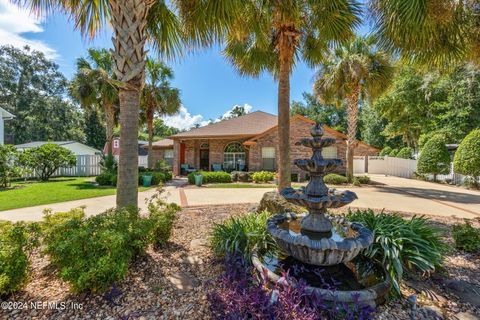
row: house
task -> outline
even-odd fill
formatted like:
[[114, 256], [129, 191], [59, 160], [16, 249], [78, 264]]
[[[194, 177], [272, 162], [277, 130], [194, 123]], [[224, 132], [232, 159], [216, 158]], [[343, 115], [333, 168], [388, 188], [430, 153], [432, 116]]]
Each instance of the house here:
[[[266, 170], [273, 171], [277, 169], [278, 144], [277, 124], [279, 119], [275, 115], [260, 111], [256, 111], [239, 117], [225, 120], [202, 127], [179, 133], [170, 137], [173, 142], [173, 168], [174, 174], [179, 175], [181, 171], [181, 165], [185, 165], [202, 170], [211, 170], [220, 166], [224, 171], [243, 170], [253, 171]], [[290, 130], [292, 169], [292, 173], [303, 173], [292, 163], [295, 158], [311, 158], [311, 149], [294, 144], [301, 138], [310, 137], [310, 129], [315, 122], [300, 115], [291, 116]], [[323, 149], [323, 157], [328, 158], [339, 158], [345, 161], [346, 155], [346, 135], [324, 125], [325, 136], [336, 139], [336, 144]], [[377, 155], [380, 150], [359, 141], [355, 150], [355, 156]], [[343, 166], [339, 171], [345, 171]]]
[[[159, 160], [164, 160], [171, 166], [173, 165], [174, 155], [174, 141], [171, 139], [164, 139], [157, 141], [152, 144], [152, 154], [148, 156], [153, 157], [154, 161], [153, 163], [155, 163]], [[148, 149], [148, 143], [144, 148]]]
[[97, 155], [102, 154], [100, 150], [93, 148], [81, 143], [74, 141], [37, 141], [17, 145], [15, 145], [16, 149], [20, 151], [24, 151], [24, 150], [41, 146], [45, 144], [50, 143], [56, 144], [65, 148], [73, 152], [76, 156], [83, 155]]
[[14, 115], [12, 114], [0, 107], [0, 145], [3, 145], [4, 143], [4, 136], [5, 138], [4, 129], [4, 121], [6, 120], [10, 120], [14, 118]]
[[[146, 146], [148, 147], [148, 141], [138, 140], [138, 155], [141, 156], [147, 156], [148, 154], [148, 148], [143, 148]], [[118, 156], [120, 153], [120, 139], [117, 137], [113, 139], [112, 144], [112, 154]], [[107, 144], [105, 144], [103, 149], [103, 153], [107, 154]]]

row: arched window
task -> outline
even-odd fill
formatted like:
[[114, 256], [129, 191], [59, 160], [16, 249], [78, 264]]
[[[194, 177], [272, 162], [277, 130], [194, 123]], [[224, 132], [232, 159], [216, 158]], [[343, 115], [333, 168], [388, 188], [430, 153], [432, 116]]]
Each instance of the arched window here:
[[233, 142], [226, 145], [224, 149], [224, 171], [232, 171], [236, 170], [241, 171], [245, 170], [245, 161], [246, 157], [245, 150], [240, 142]]

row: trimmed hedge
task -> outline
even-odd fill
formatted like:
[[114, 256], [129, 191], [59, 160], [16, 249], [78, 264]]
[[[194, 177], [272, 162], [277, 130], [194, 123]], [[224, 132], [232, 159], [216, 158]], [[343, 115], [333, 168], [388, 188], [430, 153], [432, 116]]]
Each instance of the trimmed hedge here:
[[413, 157], [413, 149], [410, 147], [405, 147], [401, 149], [400, 150], [397, 154], [396, 157], [406, 159], [412, 159]]
[[332, 173], [331, 173], [324, 176], [323, 179], [326, 184], [330, 184], [337, 185], [346, 184], [347, 182], [347, 178], [338, 174]]
[[252, 174], [252, 178], [254, 182], [258, 183], [262, 182], [266, 182], [273, 181], [275, 177], [275, 173], [274, 172], [266, 171], [258, 171], [260, 172], [255, 172]]
[[476, 177], [480, 176], [480, 128], [472, 131], [463, 139], [458, 148], [455, 154], [454, 161], [454, 172], [469, 176]]
[[201, 174], [203, 177], [203, 183], [230, 183], [232, 182], [232, 178], [230, 174], [222, 171], [218, 172], [198, 171], [200, 172], [193, 172], [189, 174], [188, 175], [188, 182], [191, 184], [195, 184], [195, 180], [194, 178], [195, 174]]
[[436, 180], [436, 175], [441, 174], [448, 174], [450, 170], [450, 156], [447, 147], [446, 147], [444, 138], [440, 135], [435, 135], [429, 139], [423, 148], [419, 157], [417, 167], [417, 171], [422, 174], [434, 174], [434, 180]]
[[389, 156], [392, 151], [392, 148], [388, 146], [384, 148], [383, 148], [379, 154], [381, 156]]

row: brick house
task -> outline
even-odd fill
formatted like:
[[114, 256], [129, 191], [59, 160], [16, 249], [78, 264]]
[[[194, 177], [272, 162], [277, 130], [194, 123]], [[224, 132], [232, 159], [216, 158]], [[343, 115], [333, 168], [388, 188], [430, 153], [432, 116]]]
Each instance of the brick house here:
[[[179, 133], [166, 139], [173, 141], [173, 147], [166, 144], [171, 142], [160, 140], [156, 153], [165, 155], [166, 150], [173, 150], [168, 152], [169, 156], [173, 155], [172, 166], [174, 174], [178, 176], [181, 172], [181, 165], [188, 165], [193, 168], [201, 170], [211, 170], [220, 168], [226, 171], [238, 170], [243, 171], [276, 170], [277, 166], [276, 159], [278, 152], [277, 116], [261, 111], [257, 111], [236, 118], [225, 120], [202, 127]], [[301, 173], [300, 169], [293, 165], [293, 159], [311, 157], [311, 150], [294, 144], [301, 138], [310, 137], [310, 128], [315, 122], [300, 115], [296, 115], [291, 118], [290, 128], [292, 173]], [[337, 143], [333, 146], [323, 149], [324, 158], [339, 158], [345, 161], [346, 151], [346, 135], [324, 125], [325, 137], [331, 137], [336, 139]], [[359, 141], [355, 151], [355, 156], [378, 155], [378, 149]], [[344, 167], [338, 169], [344, 172]]]

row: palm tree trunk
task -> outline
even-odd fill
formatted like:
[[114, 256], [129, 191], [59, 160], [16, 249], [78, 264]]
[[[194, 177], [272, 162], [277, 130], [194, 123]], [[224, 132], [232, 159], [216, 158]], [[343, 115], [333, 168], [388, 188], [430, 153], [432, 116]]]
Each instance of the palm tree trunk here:
[[115, 124], [115, 115], [113, 105], [110, 103], [106, 102], [105, 104], [104, 102], [106, 117], [106, 132], [107, 150], [107, 154], [110, 158], [111, 157], [113, 153], [113, 145], [112, 147], [113, 139], [113, 132]]
[[355, 86], [351, 94], [347, 98], [347, 104], [348, 102], [347, 111], [347, 120], [348, 124], [347, 133], [347, 150], [346, 154], [347, 162], [347, 167], [346, 176], [348, 182], [353, 182], [353, 170], [354, 156], [354, 152], [356, 145], [356, 139], [358, 116], [358, 103], [360, 88], [357, 86]]
[[153, 112], [150, 112], [150, 110], [147, 110], [147, 114], [146, 115], [147, 119], [148, 139], [148, 167], [152, 170], [154, 166], [153, 149]]
[[120, 111], [120, 125], [121, 129], [120, 140], [120, 151], [118, 171], [117, 194], [116, 202], [118, 207], [132, 206], [137, 207], [138, 169], [138, 128], [140, 96], [144, 81], [145, 59], [146, 53], [144, 49], [146, 38], [145, 29], [149, 7], [144, 0], [131, 0], [127, 1], [117, 0], [108, 1], [111, 11], [111, 24], [114, 30], [113, 43], [114, 47], [113, 56], [115, 64], [115, 72], [119, 80], [125, 84], [119, 91]]
[[291, 186], [291, 173], [290, 150], [290, 75], [291, 63], [293, 56], [293, 51], [289, 50], [291, 48], [280, 48], [279, 84], [278, 85], [278, 127], [279, 147], [278, 168], [278, 191]]

